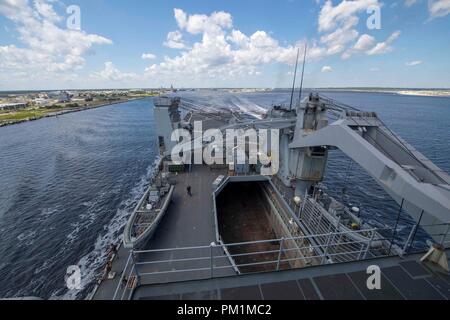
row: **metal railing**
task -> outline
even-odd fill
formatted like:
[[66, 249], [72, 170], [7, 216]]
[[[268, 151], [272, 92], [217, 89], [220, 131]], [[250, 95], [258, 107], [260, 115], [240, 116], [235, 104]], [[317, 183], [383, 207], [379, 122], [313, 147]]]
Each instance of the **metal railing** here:
[[[380, 229], [372, 229], [363, 231], [372, 235], [370, 238], [360, 236], [362, 231], [338, 232], [298, 237], [225, 244], [219, 244], [213, 243], [208, 246], [199, 246], [178, 248], [135, 251], [131, 251], [125, 268], [115, 292], [113, 300], [131, 299], [135, 286], [191, 280], [197, 280], [236, 275], [236, 267], [241, 271], [238, 275], [259, 272], [266, 272], [320, 265], [343, 261], [348, 261], [350, 256], [353, 261], [366, 259], [371, 251], [375, 234], [379, 234]], [[313, 246], [312, 239], [319, 237], [325, 240]]]
[[432, 243], [439, 244], [445, 248], [450, 248], [450, 223], [442, 223], [438, 224], [426, 225], [417, 224], [413, 225], [404, 246], [403, 250], [403, 254], [411, 253], [416, 251], [422, 251], [430, 246], [428, 242], [424, 244], [421, 240], [421, 245], [418, 250], [416, 248], [418, 240], [417, 235], [419, 228], [425, 230], [426, 234], [429, 238], [427, 240], [431, 241]]

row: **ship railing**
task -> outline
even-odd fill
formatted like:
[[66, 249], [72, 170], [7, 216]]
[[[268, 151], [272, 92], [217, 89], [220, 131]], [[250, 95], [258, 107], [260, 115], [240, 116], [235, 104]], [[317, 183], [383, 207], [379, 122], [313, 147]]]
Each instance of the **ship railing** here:
[[[348, 261], [363, 260], [374, 256], [371, 252], [374, 242], [388, 239], [375, 239], [375, 235], [380, 234], [381, 229], [364, 230], [365, 235], [369, 234], [369, 237], [358, 237], [362, 231], [341, 232], [333, 232], [323, 234], [235, 243], [212, 243], [208, 246], [196, 246], [164, 249], [142, 250], [131, 250], [127, 263], [115, 292], [114, 299], [131, 299], [135, 288], [141, 285], [147, 285], [214, 278], [261, 272], [268, 272], [322, 265]], [[310, 240], [318, 237], [325, 240], [319, 243]]]
[[433, 242], [435, 242], [440, 245], [449, 250], [450, 246], [450, 223], [439, 223], [441, 224], [424, 225], [420, 225], [420, 227], [427, 230], [429, 236], [437, 240]]

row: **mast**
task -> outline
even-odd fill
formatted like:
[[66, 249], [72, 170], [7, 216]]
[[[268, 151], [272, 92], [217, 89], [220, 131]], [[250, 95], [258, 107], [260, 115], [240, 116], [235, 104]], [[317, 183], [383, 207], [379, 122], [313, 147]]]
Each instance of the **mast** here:
[[301, 79], [301, 83], [299, 93], [299, 105], [301, 102], [302, 92], [303, 86], [304, 74], [306, 58], [307, 50], [307, 41], [305, 44], [305, 48], [303, 61], [302, 74]]
[[298, 64], [299, 53], [299, 49], [298, 47], [297, 54], [295, 67], [294, 76], [292, 90], [291, 94], [290, 105], [289, 110], [293, 109], [292, 108], [294, 94], [295, 88], [296, 77]]

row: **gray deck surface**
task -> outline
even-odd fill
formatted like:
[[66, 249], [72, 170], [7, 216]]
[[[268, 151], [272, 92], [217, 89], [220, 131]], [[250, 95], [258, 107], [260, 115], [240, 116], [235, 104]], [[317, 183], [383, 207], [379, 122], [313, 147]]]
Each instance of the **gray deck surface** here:
[[[224, 171], [211, 170], [206, 166], [192, 166], [191, 172], [180, 174], [177, 177], [176, 191], [170, 208], [157, 230], [148, 248], [148, 250], [200, 246], [208, 246], [215, 241], [215, 225], [212, 198], [212, 183]], [[162, 272], [174, 269], [193, 269], [204, 268], [209, 270], [177, 273], [149, 276], [142, 277], [142, 284], [148, 283], [174, 281], [181, 281], [185, 279], [202, 278], [208, 277], [210, 273], [210, 253], [209, 248], [194, 251], [190, 251], [161, 252], [144, 254], [140, 257], [146, 261], [154, 261], [184, 259], [202, 257], [208, 257], [204, 260], [185, 261], [162, 264], [140, 265], [138, 271], [139, 273]], [[222, 276], [235, 274], [228, 259], [220, 248], [216, 248], [214, 252], [215, 260], [215, 266], [229, 266], [229, 268], [217, 270], [216, 276]], [[192, 197], [188, 196], [186, 190], [189, 184], [192, 189]]]
[[[320, 266], [301, 269], [245, 275], [205, 280], [191, 281], [165, 285], [142, 286], [135, 291], [133, 298], [141, 300], [158, 300], [162, 299], [179, 300], [262, 300], [318, 300], [322, 299], [337, 300], [420, 300], [425, 299], [446, 300], [450, 299], [450, 275], [432, 265], [419, 263], [420, 255], [413, 255], [403, 259], [399, 257], [392, 257], [341, 264]], [[368, 290], [366, 283], [368, 277], [366, 270], [369, 265], [378, 265], [382, 270], [381, 290]]]

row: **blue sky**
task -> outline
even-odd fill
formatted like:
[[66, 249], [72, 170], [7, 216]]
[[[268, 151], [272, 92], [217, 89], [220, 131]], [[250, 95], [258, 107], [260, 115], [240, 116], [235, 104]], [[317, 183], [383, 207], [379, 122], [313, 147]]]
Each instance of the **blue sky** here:
[[[174, 85], [178, 87], [290, 87], [297, 48], [309, 44], [305, 81], [307, 87], [340, 87], [361, 86], [396, 87], [450, 87], [450, 0], [402, 0], [392, 1], [366, 0], [341, 1], [317, 0], [173, 1], [63, 0], [0, 0], [0, 90], [25, 89], [155, 87]], [[80, 30], [68, 28], [66, 8], [72, 5], [79, 6], [81, 14]], [[368, 28], [366, 21], [380, 22], [380, 28]]]

